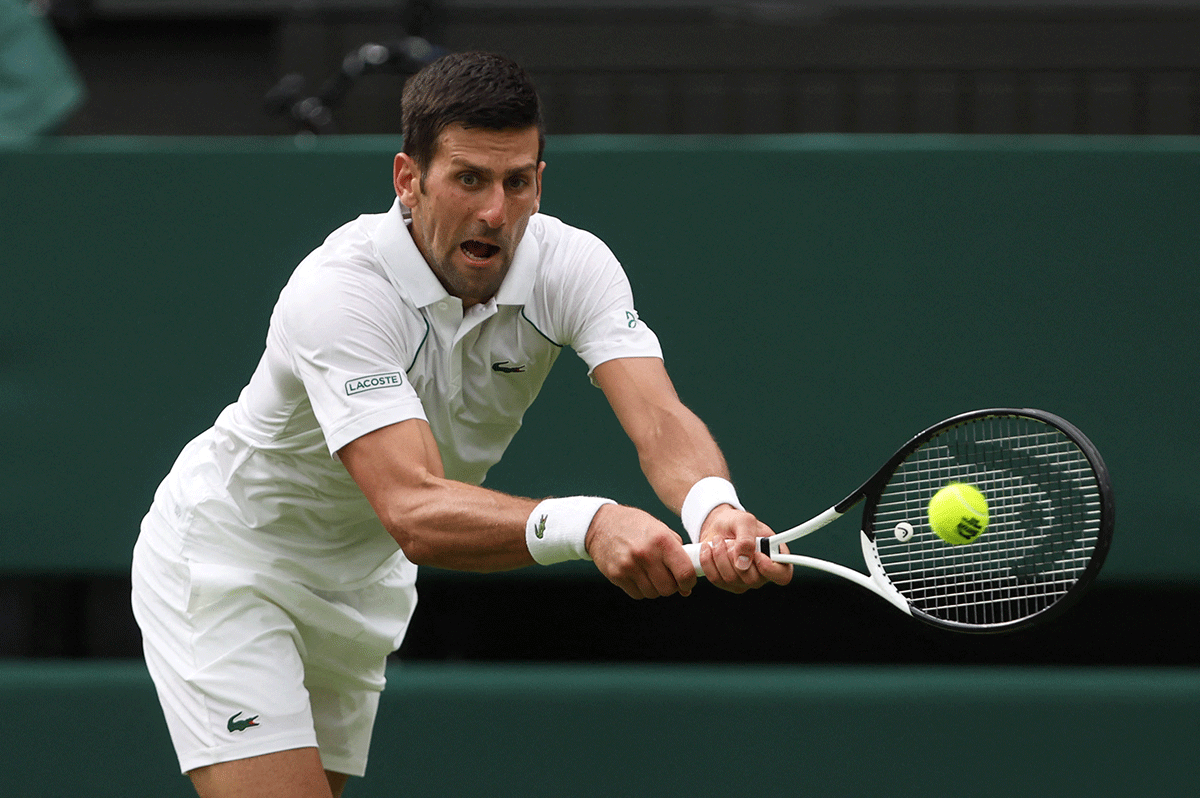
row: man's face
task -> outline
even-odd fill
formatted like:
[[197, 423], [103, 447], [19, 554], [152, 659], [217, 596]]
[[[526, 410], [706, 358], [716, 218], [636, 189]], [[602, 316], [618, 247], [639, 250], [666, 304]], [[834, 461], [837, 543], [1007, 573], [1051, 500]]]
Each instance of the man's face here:
[[435, 155], [424, 175], [406, 153], [396, 155], [394, 179], [399, 200], [412, 210], [412, 233], [415, 243], [448, 293], [461, 299], [465, 308], [485, 301], [494, 296], [511, 265], [514, 252], [525, 231], [531, 215], [538, 211], [543, 163], [538, 163], [538, 133], [536, 128], [495, 130], [479, 128], [468, 129], [456, 124], [447, 127], [439, 137]]

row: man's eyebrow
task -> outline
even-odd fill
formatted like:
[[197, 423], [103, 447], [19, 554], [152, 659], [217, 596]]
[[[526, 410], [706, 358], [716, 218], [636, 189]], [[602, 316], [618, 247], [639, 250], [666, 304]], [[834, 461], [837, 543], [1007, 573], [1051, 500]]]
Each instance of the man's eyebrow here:
[[[457, 168], [461, 168], [484, 175], [491, 175], [493, 170], [477, 165], [465, 158], [456, 156], [451, 158], [451, 165]], [[516, 167], [505, 172], [505, 176], [509, 176], [537, 170], [537, 163], [529, 163], [531, 164]]]

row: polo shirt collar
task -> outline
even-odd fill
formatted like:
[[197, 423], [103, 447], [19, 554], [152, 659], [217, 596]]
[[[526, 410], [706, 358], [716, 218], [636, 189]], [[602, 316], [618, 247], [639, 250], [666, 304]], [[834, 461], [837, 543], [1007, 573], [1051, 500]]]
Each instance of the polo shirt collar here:
[[372, 236], [384, 261], [385, 268], [392, 282], [406, 294], [416, 307], [425, 307], [449, 296], [415, 244], [408, 227], [404, 208], [397, 198]]
[[529, 301], [534, 287], [538, 264], [538, 246], [528, 226], [515, 251], [511, 265], [495, 297], [497, 305], [524, 306]]
[[[425, 307], [449, 296], [413, 241], [408, 224], [408, 210], [396, 199], [373, 235], [391, 281], [404, 291], [417, 307]], [[531, 237], [528, 229], [518, 245], [510, 268], [495, 297], [497, 305], [525, 305], [531, 296], [536, 277], [538, 260], [537, 245]]]

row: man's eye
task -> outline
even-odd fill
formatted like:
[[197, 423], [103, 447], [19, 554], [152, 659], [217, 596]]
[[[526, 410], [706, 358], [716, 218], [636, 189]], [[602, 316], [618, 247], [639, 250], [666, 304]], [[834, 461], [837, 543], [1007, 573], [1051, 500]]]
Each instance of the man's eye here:
[[478, 176], [471, 173], [465, 173], [460, 176], [460, 180], [464, 186], [471, 187], [477, 186], [479, 182]]
[[509, 179], [509, 187], [514, 190], [521, 190], [528, 186], [529, 182], [523, 177], [514, 177]]

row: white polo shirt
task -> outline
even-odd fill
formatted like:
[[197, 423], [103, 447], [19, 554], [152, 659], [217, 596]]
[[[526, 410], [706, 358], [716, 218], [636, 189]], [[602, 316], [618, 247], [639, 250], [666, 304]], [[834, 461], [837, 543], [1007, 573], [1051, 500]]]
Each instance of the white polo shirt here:
[[412, 418], [427, 419], [437, 441], [448, 478], [479, 485], [507, 447], [563, 346], [571, 346], [589, 367], [620, 357], [662, 357], [657, 338], [638, 318], [628, 281], [617, 259], [597, 237], [542, 214], [533, 215], [497, 297], [464, 313], [460, 300], [447, 294], [414, 244], [397, 201], [388, 213], [365, 215], [337, 230], [298, 266], [273, 311], [263, 357], [237, 402], [223, 410], [213, 427], [188, 444], [159, 489], [144, 534], [161, 554], [196, 561], [266, 569], [318, 589], [344, 589], [365, 584], [399, 568], [412, 570], [335, 454], [343, 445], [375, 429]]

